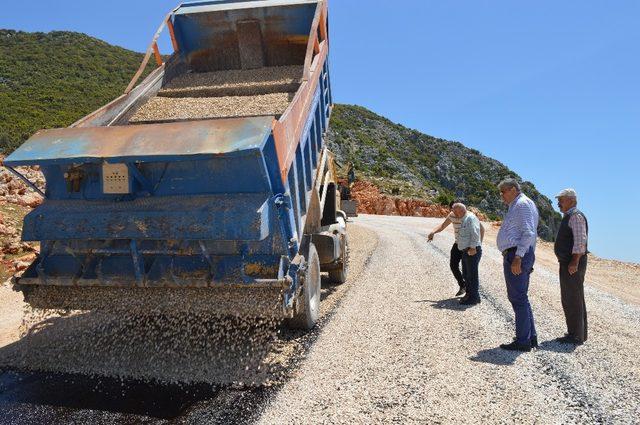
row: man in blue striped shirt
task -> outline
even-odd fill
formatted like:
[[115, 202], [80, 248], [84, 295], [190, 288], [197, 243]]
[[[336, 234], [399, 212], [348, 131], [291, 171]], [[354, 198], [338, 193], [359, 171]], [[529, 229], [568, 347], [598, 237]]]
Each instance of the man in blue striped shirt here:
[[505, 216], [497, 237], [497, 247], [503, 254], [503, 265], [508, 297], [514, 310], [516, 326], [516, 337], [512, 343], [500, 345], [504, 349], [514, 351], [528, 351], [538, 346], [532, 310], [528, 297], [529, 280], [535, 260], [535, 250], [539, 217], [537, 208], [532, 200], [522, 193], [519, 182], [511, 177], [500, 182], [498, 186], [503, 200], [508, 206], [508, 210]]

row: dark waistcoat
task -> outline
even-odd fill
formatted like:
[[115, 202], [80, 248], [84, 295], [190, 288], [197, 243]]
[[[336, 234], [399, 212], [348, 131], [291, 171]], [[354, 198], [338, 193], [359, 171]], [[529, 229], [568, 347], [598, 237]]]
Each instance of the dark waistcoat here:
[[580, 211], [576, 209], [570, 214], [565, 214], [560, 225], [554, 246], [554, 250], [559, 262], [565, 264], [569, 263], [572, 259], [572, 253], [574, 241], [573, 232], [569, 225], [569, 220], [572, 215], [577, 214], [581, 215], [584, 218], [586, 226], [587, 234], [588, 236], [588, 223], [585, 215]]

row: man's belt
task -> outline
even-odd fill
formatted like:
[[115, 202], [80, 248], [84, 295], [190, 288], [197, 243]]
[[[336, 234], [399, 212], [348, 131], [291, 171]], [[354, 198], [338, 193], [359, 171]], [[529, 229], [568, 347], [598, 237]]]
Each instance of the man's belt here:
[[513, 252], [514, 254], [517, 250], [517, 247], [512, 247], [507, 249], [506, 248], [503, 252], [502, 250], [502, 254], [505, 258], [509, 253]]

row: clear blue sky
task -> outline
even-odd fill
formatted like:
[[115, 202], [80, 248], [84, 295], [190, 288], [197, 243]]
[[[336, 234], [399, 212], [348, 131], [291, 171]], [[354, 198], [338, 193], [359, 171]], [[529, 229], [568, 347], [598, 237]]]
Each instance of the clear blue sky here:
[[[535, 2], [462, 0], [454, 1], [394, 1], [334, 0], [330, 2], [332, 48], [331, 62], [334, 97], [337, 102], [363, 105], [402, 124], [439, 137], [458, 141], [502, 161], [550, 197], [568, 185], [578, 190], [580, 206], [590, 219], [590, 249], [599, 255], [640, 262], [640, 228], [633, 218], [640, 211], [640, 191], [636, 186], [640, 165], [640, 2], [636, 0], [614, 1], [543, 0]], [[77, 30], [133, 50], [143, 51], [165, 13], [177, 3], [163, 0], [91, 2], [75, 0], [6, 2], [0, 15], [0, 27], [32, 31]]]

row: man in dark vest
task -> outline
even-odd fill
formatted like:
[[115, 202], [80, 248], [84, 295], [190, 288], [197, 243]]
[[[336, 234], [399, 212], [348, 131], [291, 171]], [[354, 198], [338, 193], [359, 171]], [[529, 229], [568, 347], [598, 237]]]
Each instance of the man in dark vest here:
[[583, 213], [577, 209], [577, 195], [574, 189], [564, 189], [556, 196], [559, 208], [564, 214], [556, 239], [554, 248], [559, 264], [559, 276], [561, 292], [561, 299], [567, 326], [567, 334], [556, 340], [562, 343], [580, 345], [587, 341], [587, 315], [584, 294], [584, 282], [587, 266], [588, 222]]

